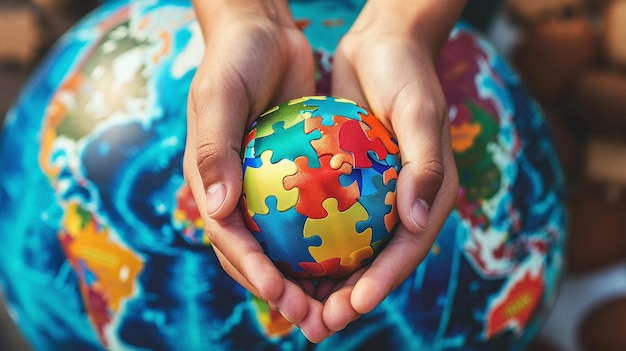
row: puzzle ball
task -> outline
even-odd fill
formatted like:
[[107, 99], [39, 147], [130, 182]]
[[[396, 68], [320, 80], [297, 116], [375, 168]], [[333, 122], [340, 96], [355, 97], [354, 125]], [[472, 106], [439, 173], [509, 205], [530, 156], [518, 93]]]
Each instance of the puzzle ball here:
[[339, 278], [352, 273], [372, 260], [390, 239], [399, 220], [395, 206], [397, 178], [401, 167], [398, 144], [384, 125], [369, 111], [349, 100], [324, 96], [313, 96], [292, 100], [270, 109], [258, 118], [247, 132], [243, 147], [243, 193], [241, 202], [247, 225], [266, 253], [283, 272], [293, 277], [308, 278], [330, 277]]
[[[42, 60], [6, 116], [0, 136], [0, 293], [17, 325], [34, 350], [54, 351], [339, 350], [447, 350], [522, 351], [532, 340], [554, 301], [563, 265], [567, 222], [563, 204], [564, 183], [549, 131], [541, 113], [505, 60], [483, 39], [462, 22], [455, 26], [435, 65], [449, 108], [451, 146], [458, 172], [459, 190], [456, 202], [423, 262], [376, 308], [317, 345], [309, 343], [298, 328], [234, 281], [220, 266], [182, 170], [187, 134], [187, 99], [191, 83], [202, 57], [211, 58], [189, 0], [107, 0], [64, 35]], [[274, 259], [296, 273], [339, 272], [372, 259], [393, 226], [394, 151], [396, 147], [367, 111], [345, 100], [328, 97], [336, 44], [354, 21], [366, 0], [318, 1], [291, 0], [291, 12], [312, 45], [318, 96], [300, 99], [269, 112], [252, 128], [242, 152], [245, 175], [258, 189], [245, 188], [250, 213], [258, 227], [273, 226], [279, 215], [288, 216], [280, 229], [256, 234], [269, 252], [284, 248], [303, 256]], [[349, 236], [363, 241], [353, 253], [337, 254], [326, 247], [336, 238], [323, 231], [339, 222]], [[296, 244], [282, 242], [281, 231], [297, 226], [306, 227]], [[267, 169], [279, 169], [280, 176], [257, 177]]]

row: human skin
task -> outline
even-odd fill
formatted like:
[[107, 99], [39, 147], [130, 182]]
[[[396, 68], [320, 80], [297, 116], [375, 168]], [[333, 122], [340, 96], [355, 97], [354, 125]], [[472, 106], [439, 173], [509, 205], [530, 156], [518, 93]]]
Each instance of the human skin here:
[[403, 165], [397, 184], [397, 206], [401, 222], [390, 243], [372, 263], [340, 281], [321, 281], [318, 285], [302, 280], [290, 280], [279, 272], [246, 227], [237, 205], [242, 190], [240, 150], [246, 126], [269, 107], [291, 99], [315, 94], [315, 80], [312, 51], [306, 39], [295, 24], [286, 0], [194, 0], [193, 4], [204, 35], [206, 54], [198, 68], [189, 92], [187, 142], [184, 161], [184, 171], [205, 224], [208, 236], [223, 268], [239, 283], [299, 327], [309, 340], [318, 343], [374, 308], [423, 261], [453, 206], [458, 190], [457, 173], [452, 154], [446, 103], [433, 63], [466, 2], [461, 0], [426, 0], [415, 2], [396, 0], [369, 0], [352, 27], [339, 43], [334, 60], [332, 95], [351, 99], [369, 108], [395, 135], [399, 143]]

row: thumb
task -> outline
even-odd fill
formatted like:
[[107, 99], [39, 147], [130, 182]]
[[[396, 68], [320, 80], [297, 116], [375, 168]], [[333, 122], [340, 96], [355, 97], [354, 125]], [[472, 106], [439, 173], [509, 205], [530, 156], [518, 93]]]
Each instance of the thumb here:
[[[399, 143], [403, 165], [398, 179], [397, 190], [397, 199], [399, 215], [402, 222], [409, 231], [414, 233], [423, 232], [429, 227], [430, 211], [444, 180], [443, 143], [445, 138], [443, 131], [447, 115], [447, 108], [444, 98], [416, 99], [416, 96], [424, 97], [433, 95], [413, 90], [413, 93], [407, 94], [413, 89], [404, 89], [395, 102], [392, 113], [395, 117], [392, 122]], [[403, 98], [409, 95], [413, 98]]]
[[240, 154], [242, 140], [250, 110], [247, 97], [240, 96], [245, 89], [241, 89], [234, 84], [219, 84], [220, 88], [213, 90], [205, 85], [203, 90], [195, 89], [190, 90], [188, 106], [188, 136], [185, 157], [185, 174], [190, 184], [200, 211], [204, 214], [214, 219], [222, 219], [229, 215], [237, 206], [242, 187], [242, 170]]

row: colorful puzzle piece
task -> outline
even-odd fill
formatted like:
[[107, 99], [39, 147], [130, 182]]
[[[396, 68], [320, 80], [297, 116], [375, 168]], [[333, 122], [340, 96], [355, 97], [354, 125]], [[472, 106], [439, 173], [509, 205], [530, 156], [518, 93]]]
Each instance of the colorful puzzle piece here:
[[306, 135], [304, 132], [304, 123], [295, 124], [291, 127], [284, 130], [285, 122], [279, 122], [273, 125], [274, 135], [270, 138], [268, 137], [256, 139], [255, 152], [262, 153], [269, 150], [273, 150], [271, 161], [275, 163], [283, 159], [293, 161], [298, 157], [303, 156], [308, 157], [309, 167], [319, 167], [319, 163], [317, 154], [311, 143], [312, 140], [317, 140], [322, 136], [320, 131], [312, 131]]
[[398, 179], [399, 176], [398, 171], [395, 167], [390, 167], [385, 171], [383, 173], [383, 182], [385, 185], [388, 184], [389, 181], [396, 179]]
[[304, 157], [300, 157], [295, 160], [298, 170], [294, 175], [285, 177], [284, 181], [285, 189], [289, 190], [298, 187], [300, 194], [295, 208], [301, 213], [311, 218], [318, 219], [326, 217], [328, 214], [322, 205], [324, 200], [328, 198], [333, 198], [337, 200], [339, 210], [344, 211], [351, 207], [357, 200], [360, 196], [358, 184], [354, 183], [344, 186], [339, 181], [339, 176], [343, 174], [349, 174], [352, 168], [345, 163], [341, 169], [335, 169], [330, 166], [331, 155], [325, 155], [319, 158], [321, 168], [308, 168], [308, 160]]
[[[376, 213], [379, 215], [383, 214], [386, 215], [392, 212], [392, 206], [384, 203], [387, 196], [387, 194], [391, 192], [395, 194], [396, 182], [395, 180], [390, 181], [387, 185], [383, 184], [383, 178], [381, 174], [370, 177], [371, 186], [379, 190], [367, 196], [363, 196], [359, 199], [359, 203], [366, 209], [371, 208], [377, 209]], [[360, 232], [365, 230], [370, 227], [372, 231], [372, 237], [371, 241], [375, 242], [383, 238], [389, 234], [385, 224], [384, 217], [368, 215], [366, 220], [358, 222], [356, 225], [356, 230]]]
[[357, 182], [361, 196], [368, 196], [377, 192], [379, 192], [375, 182], [367, 181], [379, 175], [383, 175], [383, 184], [387, 185], [390, 181], [398, 178], [398, 172], [394, 167], [384, 164], [379, 163], [368, 155], [368, 157], [372, 163], [372, 168], [353, 168], [351, 174], [344, 174], [340, 175], [340, 183], [344, 186]]
[[353, 167], [366, 168], [373, 166], [367, 154], [371, 151], [375, 153], [379, 160], [383, 160], [387, 157], [388, 153], [383, 144], [379, 139], [371, 140], [368, 138], [359, 121], [354, 120], [345, 122], [339, 132], [340, 148], [353, 154]]
[[352, 261], [350, 264], [346, 265], [341, 264], [341, 258], [336, 258], [328, 259], [321, 262], [301, 262], [300, 265], [303, 269], [303, 273], [308, 277], [324, 277], [335, 278], [335, 279], [344, 277], [356, 271], [364, 263], [373, 258], [374, 250], [369, 246], [360, 250], [353, 252], [351, 256]]
[[247, 227], [251, 232], [256, 233], [260, 232], [261, 230], [253, 218], [253, 213], [249, 210], [247, 205], [247, 201], [244, 195], [243, 194], [240, 198], [239, 203], [239, 207], [242, 213], [242, 216], [245, 223]]
[[[306, 217], [297, 212], [295, 208], [291, 208], [286, 211], [277, 210], [277, 199], [273, 196], [269, 196], [266, 201], [267, 206], [271, 209], [268, 214], [263, 215], [259, 214], [255, 214], [252, 218], [259, 227], [264, 229], [259, 233], [254, 234], [268, 256], [275, 262], [286, 262], [296, 274], [303, 270], [298, 264], [302, 261], [315, 261], [309, 251], [309, 246], [318, 246], [323, 244], [319, 237], [304, 237], [302, 230], [304, 228]], [[271, 245], [267, 245], [268, 241]]]
[[374, 115], [370, 114], [365, 114], [361, 116], [363, 120], [370, 128], [366, 130], [367, 137], [372, 140], [378, 139], [382, 142], [388, 152], [392, 154], [396, 154], [400, 151], [397, 142], [393, 138], [391, 134], [383, 124]]
[[244, 137], [243, 143], [242, 158], [253, 158], [254, 156], [255, 143], [257, 131], [256, 127], [249, 130], [249, 131]]
[[372, 181], [375, 179], [382, 178], [379, 172], [372, 168], [365, 168], [361, 170], [361, 197], [368, 197], [380, 192], [378, 186], [383, 183], [381, 182]]
[[[367, 151], [367, 156], [369, 160], [372, 165], [371, 168], [375, 170], [380, 174], [384, 173], [391, 167], [389, 163], [388, 164], [389, 159], [394, 155], [388, 154], [385, 159], [381, 160], [378, 160], [376, 154], [372, 151]], [[395, 159], [397, 160], [397, 155]]]
[[273, 125], [281, 122], [284, 124], [284, 128], [288, 129], [307, 118], [311, 112], [315, 111], [318, 107], [314, 105], [307, 105], [307, 102], [317, 99], [314, 97], [303, 97], [305, 98], [291, 100], [286, 104], [272, 108], [259, 117], [259, 119], [264, 121], [257, 126], [257, 138], [265, 137], [274, 133]]
[[331, 126], [335, 123], [332, 118], [335, 116], [343, 116], [353, 120], [360, 121], [362, 115], [368, 115], [367, 111], [359, 106], [351, 100], [338, 98], [330, 98], [311, 102], [307, 101], [307, 103], [315, 104], [318, 107], [312, 115], [314, 117], [318, 116], [322, 118], [322, 124], [326, 126]]
[[[321, 156], [324, 155], [342, 156], [342, 160], [348, 163], [352, 160], [352, 155], [348, 152], [340, 148], [338, 135], [340, 128], [346, 121], [350, 121], [350, 119], [337, 116], [333, 117], [334, 124], [329, 126], [323, 124], [323, 117], [313, 117], [305, 121], [305, 133], [310, 133], [314, 131], [318, 131], [322, 134], [319, 139], [311, 141], [311, 145], [315, 148], [317, 155]], [[339, 168], [343, 162], [330, 164], [335, 168]]]
[[384, 215], [384, 221], [386, 230], [390, 233], [393, 233], [400, 221], [399, 216], [397, 209], [397, 202], [396, 204], [397, 195], [395, 191], [393, 192], [388, 192], [385, 197], [385, 204], [391, 206], [391, 211]]
[[243, 159], [242, 172], [242, 176], [245, 178], [246, 171], [250, 168], [260, 168], [262, 165], [262, 161], [260, 158], [250, 157], [252, 158], [247, 157]]
[[304, 237], [309, 238], [315, 236], [320, 236], [322, 244], [316, 247], [309, 247], [310, 252], [317, 262], [320, 262], [337, 257], [341, 259], [341, 265], [348, 266], [354, 264], [354, 259], [353, 255], [357, 252], [370, 247], [372, 236], [372, 229], [368, 228], [359, 233], [356, 229], [356, 223], [368, 220], [369, 215], [363, 206], [358, 202], [345, 211], [339, 211], [337, 200], [333, 198], [327, 198], [322, 204], [324, 208], [328, 213], [327, 217], [320, 219], [307, 219], [304, 228]]
[[270, 211], [266, 204], [266, 198], [273, 195], [278, 199], [277, 207], [278, 211], [284, 211], [296, 205], [298, 198], [300, 192], [296, 189], [287, 190], [283, 187], [283, 178], [297, 173], [297, 167], [294, 162], [284, 159], [276, 163], [271, 163], [272, 151], [268, 150], [261, 154], [262, 166], [258, 168], [249, 168], [245, 171], [243, 186], [243, 192], [246, 197], [248, 209], [256, 214], [266, 214]]

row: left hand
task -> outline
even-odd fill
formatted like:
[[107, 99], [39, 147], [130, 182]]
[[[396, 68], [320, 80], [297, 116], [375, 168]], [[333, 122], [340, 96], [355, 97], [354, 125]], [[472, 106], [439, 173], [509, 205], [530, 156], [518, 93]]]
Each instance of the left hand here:
[[353, 27], [340, 42], [334, 59], [332, 95], [351, 99], [369, 108], [397, 138], [400, 147], [402, 166], [397, 185], [397, 206], [401, 222], [389, 244], [371, 264], [339, 282], [326, 281], [318, 285], [315, 292], [316, 297], [324, 302], [323, 321], [330, 330], [342, 330], [347, 324], [373, 309], [396, 287], [408, 277], [425, 258], [451, 210], [455, 202], [458, 189], [458, 178], [452, 151], [446, 102], [434, 65], [439, 48], [433, 48], [432, 43], [408, 29], [399, 22], [379, 20], [371, 20], [371, 15], [362, 13]]

